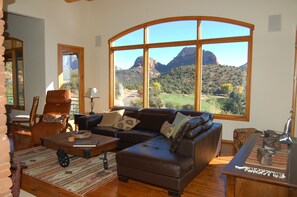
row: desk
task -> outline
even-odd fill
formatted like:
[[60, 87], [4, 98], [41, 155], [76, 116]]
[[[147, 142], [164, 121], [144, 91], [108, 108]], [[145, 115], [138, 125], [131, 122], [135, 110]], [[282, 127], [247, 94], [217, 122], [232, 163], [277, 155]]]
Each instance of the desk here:
[[[235, 166], [245, 166], [245, 163], [256, 143], [260, 138], [262, 134], [254, 133], [239, 151], [225, 168], [223, 171], [223, 174], [227, 175], [226, 192], [227, 197], [267, 197], [290, 197], [297, 196], [297, 171], [296, 169], [297, 161], [296, 157], [297, 153], [297, 142], [292, 143], [289, 147], [289, 151], [287, 165], [286, 178], [284, 179], [275, 178], [246, 172], [242, 170], [236, 169]], [[265, 169], [265, 166], [262, 167]]]

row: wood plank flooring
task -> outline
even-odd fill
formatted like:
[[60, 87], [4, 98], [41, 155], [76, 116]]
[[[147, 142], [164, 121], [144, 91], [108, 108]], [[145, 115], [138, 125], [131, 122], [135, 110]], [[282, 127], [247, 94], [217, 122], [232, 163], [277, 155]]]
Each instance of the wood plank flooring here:
[[[220, 157], [213, 159], [210, 163], [185, 189], [182, 196], [185, 197], [220, 197], [225, 196], [225, 189], [226, 177], [221, 173], [224, 168], [230, 161], [233, 158], [232, 153], [232, 143], [222, 143], [222, 153]], [[116, 180], [88, 194], [87, 197], [135, 197], [167, 197], [168, 195], [167, 190], [161, 188], [146, 184], [136, 181], [130, 180], [126, 183]], [[22, 189], [37, 196], [47, 197], [48, 196], [70, 196], [70, 195], [52, 186], [47, 185], [40, 181], [30, 179], [30, 177], [22, 176]], [[20, 150], [27, 148], [32, 147], [32, 140], [29, 132], [22, 132], [22, 134], [15, 134], [13, 138], [15, 151]]]

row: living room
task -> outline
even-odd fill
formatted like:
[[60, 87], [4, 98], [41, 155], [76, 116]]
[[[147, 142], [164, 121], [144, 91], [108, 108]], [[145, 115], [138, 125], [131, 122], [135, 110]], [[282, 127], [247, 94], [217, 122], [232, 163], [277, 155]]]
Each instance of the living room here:
[[[25, 48], [25, 98], [26, 102], [25, 111], [12, 110], [12, 115], [21, 114], [28, 114], [31, 107], [32, 96], [40, 95], [40, 106], [44, 106], [46, 91], [52, 89], [57, 89], [58, 85], [57, 66], [57, 43], [85, 47], [85, 59], [84, 66], [85, 90], [89, 87], [96, 87], [100, 93], [100, 99], [95, 99], [95, 112], [101, 112], [109, 109], [109, 67], [108, 40], [115, 35], [127, 29], [146, 22], [167, 17], [182, 16], [210, 16], [223, 17], [253, 24], [255, 27], [253, 39], [250, 110], [249, 121], [242, 121], [215, 119], [223, 124], [223, 140], [232, 141], [234, 129], [252, 127], [261, 130], [270, 129], [282, 131], [284, 124], [290, 115], [292, 104], [296, 25], [296, 13], [297, 3], [293, 0], [238, 1], [232, 0], [222, 2], [217, 0], [207, 1], [202, 0], [196, 1], [143, 1], [131, 0], [124, 3], [116, 0], [105, 1], [99, 0], [87, 1], [83, 0], [71, 3], [67, 3], [62, 0], [49, 1], [43, 0], [12, 1], [6, 0], [3, 9], [7, 12], [38, 19], [42, 25], [43, 34], [36, 43], [36, 49], [33, 45], [27, 52]], [[275, 31], [269, 31], [269, 16], [280, 16], [279, 29]], [[89, 105], [87, 98], [84, 102], [87, 110]], [[22, 39], [21, 35], [16, 34], [12, 36]], [[96, 45], [96, 37], [100, 39], [100, 43]], [[40, 113], [43, 108], [38, 108]], [[28, 41], [24, 41], [27, 46]]]

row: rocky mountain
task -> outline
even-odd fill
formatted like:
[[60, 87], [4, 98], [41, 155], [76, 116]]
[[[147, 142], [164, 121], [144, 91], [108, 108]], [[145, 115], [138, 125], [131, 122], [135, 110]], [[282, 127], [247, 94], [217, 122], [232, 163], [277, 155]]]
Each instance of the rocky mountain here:
[[[156, 77], [160, 75], [160, 71], [156, 68], [158, 68], [162, 67], [167, 66], [160, 63], [152, 58], [150, 58], [149, 61], [149, 76], [152, 77]], [[138, 70], [142, 71], [143, 57], [141, 56], [139, 57], [135, 60], [134, 65], [129, 69], [132, 70]]]
[[[186, 47], [181, 50], [177, 56], [166, 65], [160, 63], [152, 58], [150, 58], [149, 63], [149, 69], [153, 77], [154, 76], [158, 76], [160, 73], [169, 72], [174, 68], [180, 66], [190, 65], [195, 64], [196, 60], [196, 48], [194, 47]], [[217, 65], [219, 64], [215, 55], [211, 51], [207, 51], [203, 50], [203, 65]], [[134, 65], [129, 69], [142, 69], [143, 59], [142, 55], [135, 60]]]
[[[195, 64], [196, 60], [196, 48], [194, 47], [184, 47], [178, 55], [165, 66], [162, 66], [158, 67], [157, 65], [157, 70], [162, 73], [165, 72], [169, 72], [174, 68], [178, 66], [182, 66]], [[218, 62], [216, 57], [212, 52], [203, 50], [203, 65], [218, 65]]]
[[[167, 73], [171, 72], [174, 68], [181, 66], [194, 65], [196, 61], [196, 48], [194, 47], [185, 47], [179, 52], [177, 56], [166, 65], [162, 64], [156, 60], [152, 58], [149, 59], [149, 76], [151, 79], [160, 76], [160, 74]], [[134, 84], [141, 85], [142, 81], [143, 70], [143, 57], [141, 56], [137, 58], [136, 59], [132, 67], [128, 68], [130, 69], [123, 70], [116, 68], [117, 81], [118, 79], [121, 83], [133, 85]], [[218, 65], [218, 62], [216, 56], [212, 52], [208, 51], [203, 51], [203, 65]]]

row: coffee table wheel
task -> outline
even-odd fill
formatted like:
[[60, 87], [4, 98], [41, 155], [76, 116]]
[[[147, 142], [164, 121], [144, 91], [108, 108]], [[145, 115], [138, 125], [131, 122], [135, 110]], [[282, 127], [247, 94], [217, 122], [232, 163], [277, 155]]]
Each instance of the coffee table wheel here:
[[70, 162], [68, 154], [64, 151], [60, 149], [57, 151], [57, 153], [58, 161], [61, 167], [66, 167], [68, 166]]

